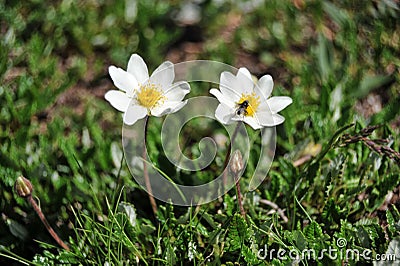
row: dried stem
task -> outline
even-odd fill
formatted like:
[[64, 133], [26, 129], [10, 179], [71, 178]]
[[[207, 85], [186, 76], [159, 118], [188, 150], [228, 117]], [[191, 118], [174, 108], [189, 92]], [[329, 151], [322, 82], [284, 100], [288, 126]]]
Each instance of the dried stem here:
[[147, 138], [148, 124], [149, 116], [146, 116], [145, 121], [144, 137], [143, 150], [142, 156], [143, 158], [143, 168], [145, 183], [149, 198], [149, 199], [154, 215], [156, 215], [157, 211], [157, 206], [154, 198], [152, 194], [152, 189], [149, 176], [148, 173], [146, 158], [146, 146]]
[[40, 208], [37, 204], [35, 200], [33, 199], [32, 195], [28, 195], [30, 196], [27, 196], [27, 199], [32, 206], [46, 228], [55, 241], [63, 248], [68, 251], [70, 250], [68, 246], [63, 242], [57, 234], [52, 228], [49, 224], [47, 220], [42, 212]]
[[387, 156], [398, 164], [400, 165], [400, 153], [393, 149], [388, 146], [387, 145], [391, 142], [387, 139], [372, 139], [368, 138], [373, 132], [373, 131], [378, 128], [382, 125], [378, 125], [374, 126], [370, 126], [363, 129], [358, 133], [354, 135], [344, 134], [341, 139], [340, 146], [344, 146], [361, 141], [365, 145], [371, 150], [377, 153], [382, 156], [384, 155]]
[[289, 222], [288, 221], [288, 219], [284, 213], [284, 211], [280, 208], [279, 207], [277, 204], [271, 201], [264, 199], [260, 199], [259, 202], [267, 205], [271, 207], [280, 215], [284, 222], [285, 223]]

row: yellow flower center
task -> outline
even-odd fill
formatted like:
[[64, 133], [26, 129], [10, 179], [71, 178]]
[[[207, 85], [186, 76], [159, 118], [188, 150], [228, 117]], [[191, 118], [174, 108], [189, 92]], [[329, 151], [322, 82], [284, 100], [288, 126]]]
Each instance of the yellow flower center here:
[[254, 91], [250, 94], [242, 94], [240, 99], [238, 103], [237, 101], [238, 106], [243, 106], [243, 104], [246, 100], [248, 104], [244, 108], [245, 110], [244, 115], [247, 116], [254, 116], [255, 112], [256, 112], [258, 107], [260, 103], [260, 96], [257, 96]]
[[137, 100], [140, 105], [148, 109], [150, 109], [158, 105], [163, 103], [166, 98], [163, 94], [163, 93], [160, 87], [155, 84], [148, 82], [148, 83], [141, 85], [139, 90], [137, 93]]

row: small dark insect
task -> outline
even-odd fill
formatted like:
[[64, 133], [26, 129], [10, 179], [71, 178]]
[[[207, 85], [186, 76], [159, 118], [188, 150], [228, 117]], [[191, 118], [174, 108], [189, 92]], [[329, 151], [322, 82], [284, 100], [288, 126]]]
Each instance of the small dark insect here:
[[238, 104], [237, 112], [236, 110], [237, 115], [245, 115], [247, 114], [247, 110], [246, 110], [249, 105], [249, 101], [248, 100], [244, 100], [244, 101]]

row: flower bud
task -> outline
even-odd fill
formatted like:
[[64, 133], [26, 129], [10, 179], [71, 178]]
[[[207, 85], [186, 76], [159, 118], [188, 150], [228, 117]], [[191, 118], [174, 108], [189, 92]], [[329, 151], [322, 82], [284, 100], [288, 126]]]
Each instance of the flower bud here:
[[244, 167], [242, 155], [240, 151], [241, 150], [235, 150], [235, 152], [233, 154], [230, 165], [230, 170], [231, 170], [233, 174], [237, 175], [242, 171]]
[[31, 196], [33, 189], [31, 182], [29, 180], [22, 176], [19, 176], [16, 180], [14, 186], [15, 190], [18, 195], [18, 196], [26, 198], [27, 197]]

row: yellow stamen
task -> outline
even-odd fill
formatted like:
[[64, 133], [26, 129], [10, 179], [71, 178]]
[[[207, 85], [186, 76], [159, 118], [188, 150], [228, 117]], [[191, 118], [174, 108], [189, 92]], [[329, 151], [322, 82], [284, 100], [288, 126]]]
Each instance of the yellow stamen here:
[[163, 94], [163, 93], [160, 87], [155, 84], [148, 82], [148, 83], [141, 85], [139, 90], [137, 93], [137, 100], [140, 105], [148, 109], [150, 109], [158, 105], [163, 103], [166, 98]]
[[245, 109], [245, 111], [244, 115], [247, 116], [254, 116], [260, 103], [260, 96], [257, 96], [254, 91], [250, 94], [244, 94], [242, 93], [241, 97], [238, 103], [237, 104], [239, 105], [243, 103], [243, 102], [247, 100], [248, 101], [248, 105]]

